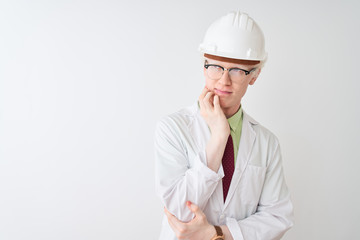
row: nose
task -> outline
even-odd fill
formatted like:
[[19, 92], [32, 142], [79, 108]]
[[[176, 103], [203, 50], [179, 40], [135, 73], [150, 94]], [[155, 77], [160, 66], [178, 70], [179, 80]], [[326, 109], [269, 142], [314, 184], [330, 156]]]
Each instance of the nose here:
[[225, 69], [221, 78], [220, 78], [218, 82], [224, 85], [231, 85], [231, 80], [229, 74], [229, 72], [226, 68], [226, 71]]

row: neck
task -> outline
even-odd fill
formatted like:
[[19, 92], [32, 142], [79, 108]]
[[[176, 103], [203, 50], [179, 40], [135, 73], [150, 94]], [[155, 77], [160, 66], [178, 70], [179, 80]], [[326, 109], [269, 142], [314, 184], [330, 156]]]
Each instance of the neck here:
[[239, 109], [240, 109], [241, 105], [241, 102], [238, 106], [227, 108], [223, 108], [222, 106], [222, 109], [227, 119], [231, 117], [236, 114]]

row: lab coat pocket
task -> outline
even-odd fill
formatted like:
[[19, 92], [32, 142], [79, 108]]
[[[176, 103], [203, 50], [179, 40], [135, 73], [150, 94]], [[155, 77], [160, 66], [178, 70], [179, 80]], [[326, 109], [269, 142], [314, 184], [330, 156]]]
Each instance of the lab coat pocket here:
[[265, 178], [266, 167], [261, 167], [252, 165], [248, 165], [244, 172], [240, 182], [240, 185], [238, 189], [241, 201], [246, 208], [247, 215], [251, 215], [256, 211], [261, 194]]

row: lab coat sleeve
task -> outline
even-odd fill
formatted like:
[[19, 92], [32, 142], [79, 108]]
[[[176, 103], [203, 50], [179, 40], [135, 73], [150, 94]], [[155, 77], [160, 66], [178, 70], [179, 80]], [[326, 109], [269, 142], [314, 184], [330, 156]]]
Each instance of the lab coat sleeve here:
[[227, 218], [226, 223], [234, 239], [235, 240], [250, 240], [255, 239], [260, 240], [264, 239], [269, 240], [280, 239], [293, 224], [293, 207], [290, 198], [289, 192], [285, 182], [279, 145], [278, 143], [274, 154], [266, 170], [265, 181], [256, 212], [252, 215], [242, 220], [238, 221], [233, 218]]
[[157, 193], [166, 208], [181, 221], [186, 222], [192, 220], [193, 215], [186, 205], [186, 201], [190, 201], [196, 204], [203, 210], [208, 200], [213, 193], [218, 183], [224, 175], [222, 167], [217, 173], [207, 167], [205, 149], [201, 150], [191, 161], [188, 158], [185, 140], [182, 136], [182, 131], [187, 131], [168, 119], [165, 121], [163, 120], [158, 123], [155, 134], [156, 189]]

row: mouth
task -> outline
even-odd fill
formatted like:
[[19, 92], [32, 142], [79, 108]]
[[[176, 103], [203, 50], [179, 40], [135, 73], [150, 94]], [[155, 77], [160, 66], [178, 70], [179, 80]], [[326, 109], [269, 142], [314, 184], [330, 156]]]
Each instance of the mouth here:
[[231, 94], [233, 92], [221, 90], [214, 88], [214, 91], [216, 95], [221, 96], [226, 96]]

